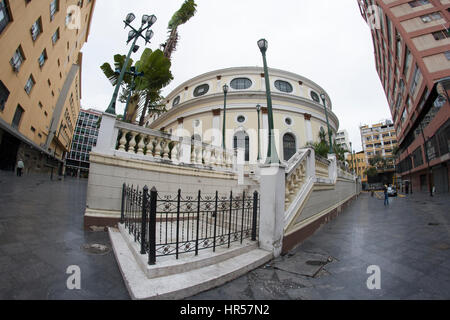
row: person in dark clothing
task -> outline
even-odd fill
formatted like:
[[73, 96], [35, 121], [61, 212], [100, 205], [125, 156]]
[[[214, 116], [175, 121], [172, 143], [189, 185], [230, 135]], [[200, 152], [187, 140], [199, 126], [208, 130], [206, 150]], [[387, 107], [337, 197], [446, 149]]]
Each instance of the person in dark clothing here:
[[384, 204], [385, 206], [390, 204], [389, 203], [388, 189], [386, 185], [385, 184], [383, 188], [384, 198]]

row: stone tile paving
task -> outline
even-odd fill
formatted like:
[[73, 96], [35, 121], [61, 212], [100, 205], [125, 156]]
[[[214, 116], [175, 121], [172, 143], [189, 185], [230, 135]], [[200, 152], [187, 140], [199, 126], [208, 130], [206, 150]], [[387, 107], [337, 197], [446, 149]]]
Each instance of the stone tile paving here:
[[[450, 198], [448, 194], [431, 197], [427, 194], [416, 193], [405, 197], [391, 198], [389, 207], [385, 207], [382, 201], [365, 193], [336, 219], [321, 227], [316, 233], [287, 255], [278, 258], [270, 263], [220, 287], [199, 294], [190, 298], [194, 300], [210, 299], [214, 300], [241, 299], [298, 299], [302, 300], [317, 299], [365, 299], [450, 299], [450, 293]], [[381, 290], [368, 290], [367, 285], [368, 275], [367, 268], [372, 265], [379, 266], [381, 273]], [[318, 271], [314, 276], [306, 271], [314, 264], [318, 266]], [[325, 258], [330, 258], [324, 264]]]
[[[450, 198], [448, 194], [431, 198], [427, 195], [416, 193], [403, 198], [392, 198], [389, 207], [383, 207], [383, 201], [364, 194], [336, 219], [323, 226], [312, 236], [291, 252], [229, 283], [189, 298], [193, 300], [227, 300], [280, 299], [287, 300], [310, 299], [450, 299], [450, 241], [449, 216]], [[83, 218], [87, 181], [69, 177], [62, 181], [41, 175], [28, 175], [18, 178], [13, 173], [0, 171], [0, 299], [130, 299], [112, 251], [102, 254], [91, 254], [81, 247], [86, 244], [97, 243], [110, 247], [107, 233], [83, 231]], [[81, 270], [81, 290], [68, 290], [66, 268], [71, 265], [78, 265]], [[368, 290], [366, 283], [368, 278], [367, 269], [369, 265], [379, 265], [381, 272], [381, 290]]]
[[[112, 251], [99, 255], [92, 254], [83, 249], [83, 245], [96, 243], [110, 246], [107, 232], [83, 231], [83, 218], [86, 196], [87, 180], [67, 177], [62, 181], [42, 175], [25, 175], [19, 178], [12, 173], [0, 171], [0, 299], [32, 299], [36, 300], [47, 299], [130, 299]], [[70, 274], [66, 274], [67, 266], [79, 265], [81, 273], [81, 290], [68, 290], [66, 283]]]

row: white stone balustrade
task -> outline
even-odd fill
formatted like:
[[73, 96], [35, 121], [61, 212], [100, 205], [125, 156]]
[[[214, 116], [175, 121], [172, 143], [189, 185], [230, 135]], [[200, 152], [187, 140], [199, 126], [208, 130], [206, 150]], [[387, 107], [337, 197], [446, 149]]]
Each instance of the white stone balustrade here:
[[235, 155], [233, 150], [225, 150], [220, 147], [199, 141], [193, 141], [187, 137], [174, 136], [163, 132], [146, 128], [116, 120], [114, 116], [109, 114], [103, 113], [97, 146], [92, 150], [95, 152], [123, 157], [151, 161], [161, 161], [176, 165], [184, 164], [210, 170], [227, 171], [234, 171]]

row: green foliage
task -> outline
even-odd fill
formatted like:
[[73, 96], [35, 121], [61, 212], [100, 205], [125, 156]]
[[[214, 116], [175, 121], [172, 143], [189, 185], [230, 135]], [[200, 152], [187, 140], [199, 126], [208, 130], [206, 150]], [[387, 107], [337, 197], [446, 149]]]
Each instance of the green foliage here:
[[373, 177], [377, 175], [377, 169], [374, 167], [371, 167], [367, 168], [364, 172], [364, 174], [370, 177]]
[[170, 21], [168, 25], [168, 30], [172, 30], [176, 29], [179, 25], [181, 25], [185, 23], [196, 14], [196, 7], [197, 5], [194, 0], [186, 0], [178, 11], [175, 12]]

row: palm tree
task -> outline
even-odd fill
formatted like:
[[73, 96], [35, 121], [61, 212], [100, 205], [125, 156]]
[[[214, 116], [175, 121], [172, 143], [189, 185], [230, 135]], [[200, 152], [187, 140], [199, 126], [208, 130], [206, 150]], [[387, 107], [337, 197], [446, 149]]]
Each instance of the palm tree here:
[[171, 55], [176, 49], [179, 37], [178, 32], [178, 27], [186, 22], [195, 15], [196, 11], [196, 4], [194, 0], [186, 0], [181, 7], [172, 17], [168, 25], [169, 35], [168, 39], [165, 43], [160, 46], [164, 48], [164, 56], [169, 59], [171, 59]]

